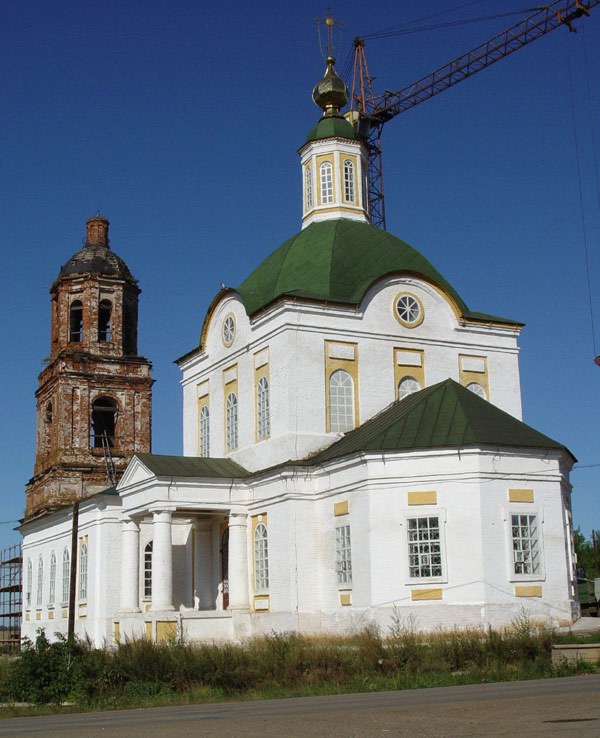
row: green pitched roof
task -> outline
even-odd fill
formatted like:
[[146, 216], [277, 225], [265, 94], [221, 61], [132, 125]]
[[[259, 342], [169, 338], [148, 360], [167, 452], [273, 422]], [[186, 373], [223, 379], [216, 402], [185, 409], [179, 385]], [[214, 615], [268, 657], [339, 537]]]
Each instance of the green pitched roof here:
[[152, 472], [157, 476], [168, 476], [218, 478], [245, 478], [251, 473], [230, 459], [162, 455], [147, 453], [136, 453], [136, 457]]
[[539, 432], [452, 380], [448, 379], [395, 402], [376, 416], [308, 460], [311, 465], [325, 462], [354, 453], [372, 451], [404, 451], [435, 448], [462, 448], [470, 446], [514, 447], [536, 449], [555, 449], [569, 452], [566, 447]]
[[238, 289], [248, 315], [253, 315], [273, 301], [285, 295], [346, 304], [359, 304], [370, 286], [377, 280], [388, 274], [402, 272], [421, 276], [437, 285], [454, 299], [462, 315], [468, 318], [520, 325], [511, 320], [471, 312], [455, 290], [423, 255], [402, 240], [385, 231], [365, 223], [339, 218], [311, 224], [277, 248], [251, 273]]
[[306, 143], [317, 140], [334, 137], [354, 140], [358, 140], [358, 137], [353, 126], [347, 119], [341, 116], [330, 116], [322, 117], [317, 123], [309, 132], [306, 139]]

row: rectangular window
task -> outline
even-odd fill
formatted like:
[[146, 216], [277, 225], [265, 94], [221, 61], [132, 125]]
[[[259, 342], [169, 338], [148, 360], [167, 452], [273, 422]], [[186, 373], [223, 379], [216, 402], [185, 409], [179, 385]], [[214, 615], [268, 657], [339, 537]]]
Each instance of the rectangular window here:
[[538, 522], [538, 516], [529, 514], [511, 514], [513, 553], [513, 571], [515, 575], [533, 575], [541, 573], [541, 563]]
[[409, 570], [410, 577], [414, 579], [439, 577], [443, 576], [440, 528], [440, 517], [429, 517], [407, 518], [408, 538]]
[[350, 525], [336, 526], [336, 542], [335, 557], [337, 580], [338, 585], [352, 584], [352, 569], [351, 548]]

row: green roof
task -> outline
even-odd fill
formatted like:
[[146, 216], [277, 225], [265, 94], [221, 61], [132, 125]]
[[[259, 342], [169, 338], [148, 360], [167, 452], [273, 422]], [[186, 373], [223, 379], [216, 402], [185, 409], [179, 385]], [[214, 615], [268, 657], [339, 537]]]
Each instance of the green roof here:
[[373, 451], [405, 451], [436, 448], [462, 448], [470, 446], [487, 446], [509, 448], [552, 449], [569, 452], [565, 446], [542, 434], [451, 379], [448, 379], [397, 401], [371, 419], [307, 461], [310, 466], [355, 453]]
[[472, 312], [453, 288], [425, 257], [408, 244], [389, 233], [366, 223], [340, 218], [311, 224], [272, 252], [246, 279], [237, 290], [249, 315], [255, 314], [276, 299], [284, 296], [358, 305], [371, 285], [379, 279], [391, 273], [408, 273], [422, 277], [438, 286], [453, 299], [462, 315], [467, 318], [520, 325], [512, 320]]
[[317, 140], [334, 137], [355, 140], [359, 139], [352, 125], [347, 119], [341, 116], [326, 116], [321, 118], [317, 123], [309, 132], [306, 139], [306, 143]]
[[245, 478], [251, 473], [230, 459], [163, 455], [147, 453], [138, 453], [134, 455], [152, 472], [157, 476], [202, 477], [207, 478]]

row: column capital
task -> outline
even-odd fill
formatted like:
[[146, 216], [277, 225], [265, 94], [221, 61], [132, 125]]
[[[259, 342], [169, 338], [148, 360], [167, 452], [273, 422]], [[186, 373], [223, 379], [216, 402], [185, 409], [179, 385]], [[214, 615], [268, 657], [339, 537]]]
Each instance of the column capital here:
[[173, 510], [171, 509], [152, 509], [150, 512], [152, 513], [154, 521], [161, 522], [171, 522]]
[[134, 519], [129, 517], [123, 517], [121, 520], [123, 529], [127, 531], [135, 532], [139, 532], [139, 526], [138, 522]]
[[246, 511], [240, 510], [236, 510], [232, 509], [229, 514], [228, 521], [229, 527], [236, 526], [245, 526], [247, 523], [248, 515]]

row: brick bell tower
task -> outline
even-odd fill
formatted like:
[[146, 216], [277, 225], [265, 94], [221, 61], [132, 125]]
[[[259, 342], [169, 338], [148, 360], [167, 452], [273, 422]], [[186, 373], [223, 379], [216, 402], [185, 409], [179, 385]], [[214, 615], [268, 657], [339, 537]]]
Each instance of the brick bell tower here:
[[85, 245], [62, 268], [51, 289], [51, 351], [47, 366], [40, 374], [37, 392], [37, 442], [34, 475], [26, 487], [26, 519], [42, 514], [62, 505], [87, 497], [112, 486], [121, 476], [132, 454], [151, 451], [151, 363], [137, 353], [138, 298], [140, 290], [124, 261], [110, 249], [108, 236], [109, 220], [99, 215], [88, 220]]

